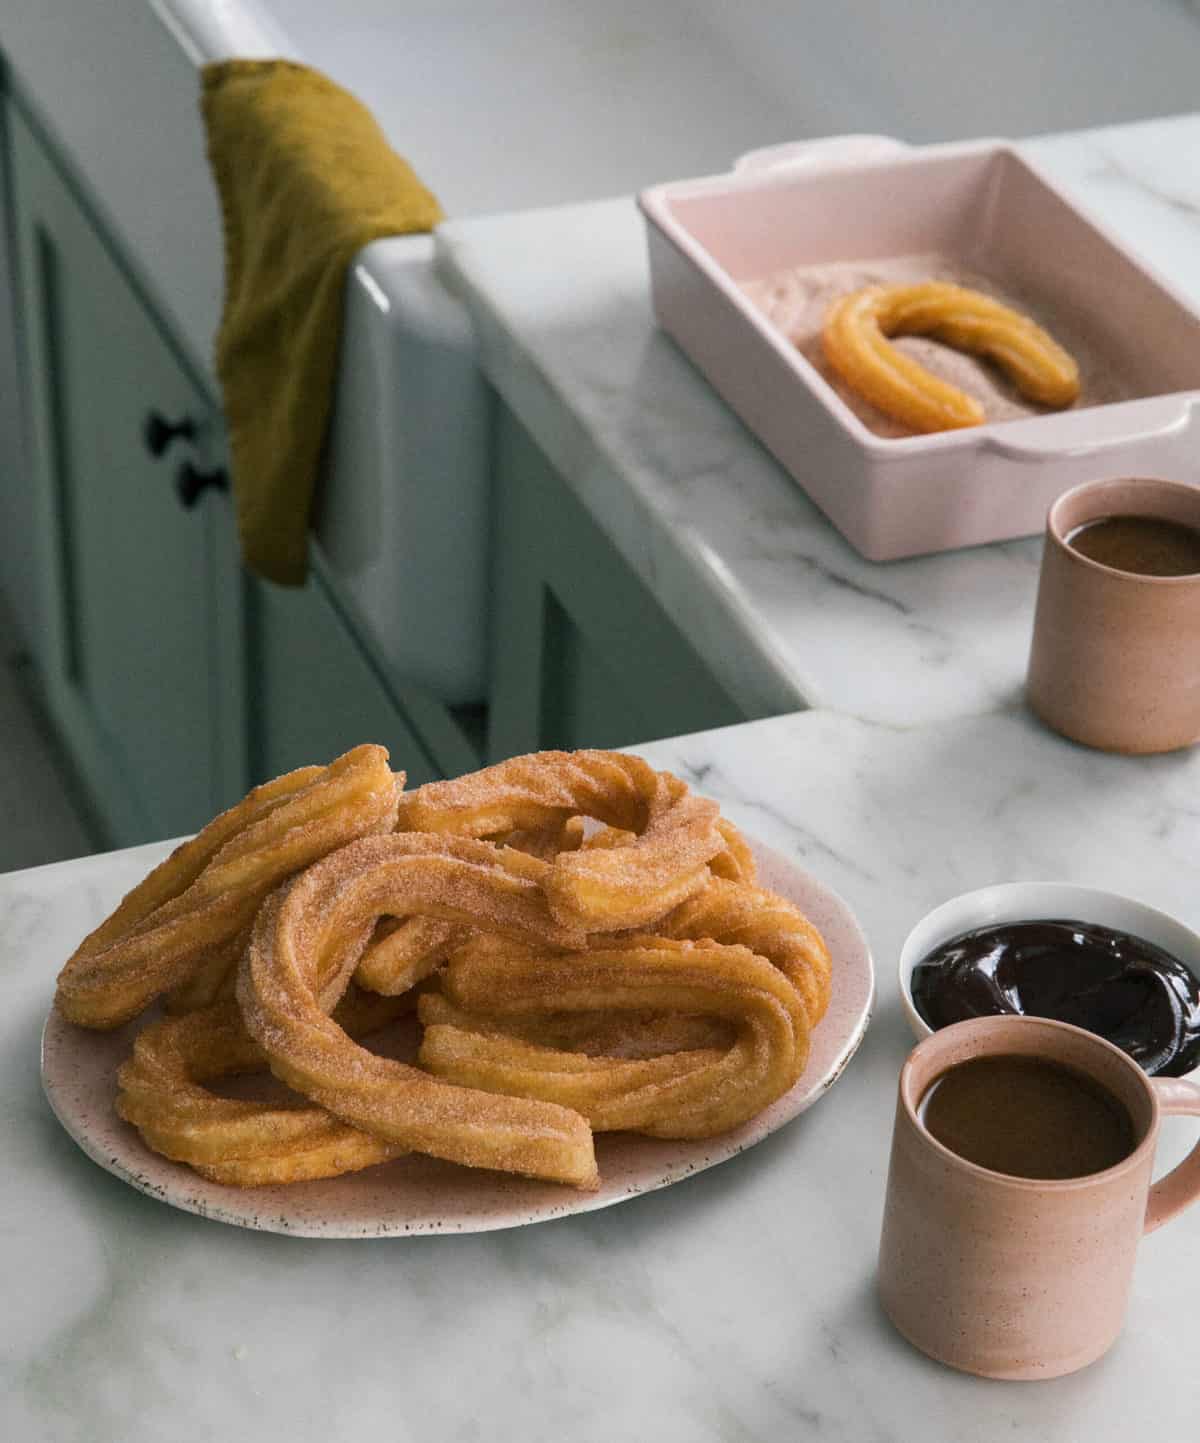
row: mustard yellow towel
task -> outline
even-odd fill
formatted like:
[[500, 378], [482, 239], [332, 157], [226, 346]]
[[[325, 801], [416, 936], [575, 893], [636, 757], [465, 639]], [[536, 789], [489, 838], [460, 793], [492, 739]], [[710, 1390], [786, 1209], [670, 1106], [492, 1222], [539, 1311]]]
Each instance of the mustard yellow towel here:
[[244, 562], [261, 576], [285, 584], [301, 584], [306, 574], [308, 516], [331, 400], [341, 329], [344, 276], [350, 260], [364, 245], [385, 235], [429, 231], [443, 215], [437, 201], [390, 146], [367, 107], [318, 71], [287, 61], [233, 61], [207, 66], [202, 73], [202, 104], [210, 160], [224, 215], [225, 301], [216, 344], [216, 363], [229, 431], [236, 508]]

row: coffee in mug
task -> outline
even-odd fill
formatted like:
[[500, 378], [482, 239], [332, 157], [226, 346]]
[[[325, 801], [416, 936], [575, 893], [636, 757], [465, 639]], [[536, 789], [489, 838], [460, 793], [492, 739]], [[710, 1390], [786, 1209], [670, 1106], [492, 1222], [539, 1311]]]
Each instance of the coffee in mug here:
[[1200, 486], [1152, 478], [1121, 478], [1084, 483], [1063, 494], [1049, 510], [1027, 679], [1027, 696], [1033, 712], [1046, 724], [1071, 739], [1102, 750], [1134, 754], [1163, 752], [1188, 746], [1200, 738]]
[[1174, 577], [1200, 574], [1200, 529], [1163, 517], [1135, 515], [1111, 515], [1082, 523], [1068, 532], [1065, 539], [1067, 546], [1079, 554], [1110, 568], [1136, 575], [1156, 577]]
[[[958, 1369], [998, 1379], [1050, 1378], [1079, 1369], [1105, 1353], [1121, 1330], [1140, 1238], [1200, 1198], [1200, 1144], [1166, 1176], [1153, 1180], [1154, 1152], [1163, 1113], [1188, 1113], [1200, 1118], [1200, 1087], [1182, 1078], [1151, 1078], [1114, 1044], [1078, 1027], [1040, 1017], [1005, 1015], [973, 1018], [944, 1027], [917, 1045], [901, 1070], [879, 1257], [879, 1292], [884, 1311], [903, 1337], [930, 1356]], [[1100, 1135], [1088, 1141], [1073, 1134], [1093, 1127]]]
[[1036, 1179], [1078, 1178], [1113, 1167], [1131, 1153], [1139, 1141], [1133, 1119], [1120, 1100], [1085, 1073], [1039, 1057], [1002, 1055], [979, 1057], [959, 1064], [935, 1080], [919, 1102], [917, 1118], [936, 1140], [969, 1162], [1011, 1176]]

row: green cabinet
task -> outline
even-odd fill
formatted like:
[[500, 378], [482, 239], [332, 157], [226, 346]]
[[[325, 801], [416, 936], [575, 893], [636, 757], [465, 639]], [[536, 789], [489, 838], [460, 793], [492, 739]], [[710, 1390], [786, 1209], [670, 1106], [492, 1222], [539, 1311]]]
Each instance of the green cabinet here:
[[[74, 178], [20, 102], [6, 101], [13, 254], [25, 375], [39, 605], [35, 659], [49, 712], [95, 810], [103, 841], [116, 846], [193, 831], [259, 781], [368, 741], [382, 742], [413, 785], [536, 748], [623, 745], [747, 720], [508, 410], [497, 406], [495, 432], [490, 706], [465, 716], [394, 675], [317, 555], [306, 587], [280, 590], [241, 571], [228, 494], [208, 488], [186, 505], [177, 488], [182, 467], [212, 475], [224, 462], [220, 409], [171, 336]], [[156, 456], [147, 445], [144, 428], [151, 413], [190, 426]]]
[[[228, 510], [210, 493], [187, 509], [175, 492], [176, 471], [186, 455], [199, 468], [211, 465], [219, 434], [218, 417], [22, 113], [10, 106], [9, 129], [14, 205], [13, 226], [35, 494], [37, 572], [43, 589], [36, 660], [48, 704], [108, 836], [124, 842], [194, 830], [243, 783], [243, 767], [229, 742], [236, 726], [220, 687], [234, 643], [230, 613], [213, 599], [215, 591], [236, 584], [227, 544]], [[191, 422], [196, 438], [154, 458], [142, 437], [146, 417], [153, 412]]]
[[489, 752], [493, 759], [540, 748], [614, 747], [746, 721], [751, 718], [721, 687], [699, 656], [599, 528], [512, 413], [501, 407], [495, 428], [497, 509]]
[[245, 618], [247, 673], [254, 681], [248, 705], [248, 732], [251, 775], [258, 780], [337, 754], [360, 742], [375, 742], [388, 747], [393, 768], [406, 773], [408, 787], [478, 767], [479, 760], [438, 705], [411, 693], [402, 695], [343, 618], [322, 568], [317, 564], [303, 590], [284, 589], [257, 582], [248, 583]]
[[[102, 842], [118, 846], [193, 831], [256, 783], [298, 766], [321, 762], [365, 740], [383, 743], [413, 784], [478, 767], [481, 751], [455, 715], [433, 698], [390, 674], [348, 611], [317, 556], [307, 586], [287, 590], [256, 581], [241, 570], [229, 495], [210, 487], [191, 499], [179, 495], [181, 470], [214, 475], [224, 461], [221, 411], [179, 350], [35, 122], [10, 95], [6, 108], [11, 184], [11, 220], [30, 438], [39, 601], [34, 659], [48, 711], [93, 808]], [[155, 456], [146, 443], [145, 424], [152, 413], [190, 428]]]

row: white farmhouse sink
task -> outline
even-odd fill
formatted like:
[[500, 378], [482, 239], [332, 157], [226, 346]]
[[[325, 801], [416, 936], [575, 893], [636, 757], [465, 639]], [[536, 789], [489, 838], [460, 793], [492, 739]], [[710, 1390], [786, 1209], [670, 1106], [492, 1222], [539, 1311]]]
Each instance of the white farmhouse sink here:
[[[1200, 66], [1200, 17], [1180, 0], [1029, 0], [951, 5], [942, 0], [859, 0], [839, 5], [798, 4], [793, 0], [374, 0], [0, 0], [0, 40], [24, 88], [89, 184], [102, 212], [198, 363], [208, 369], [221, 292], [220, 233], [197, 107], [196, 68], [206, 60], [283, 55], [313, 63], [359, 95], [454, 217], [627, 194], [657, 181], [724, 170], [735, 155], [762, 145], [834, 132], [882, 132], [917, 140], [1057, 130], [1192, 109]], [[316, 529], [320, 548], [398, 675], [422, 682], [449, 702], [474, 700], [485, 693], [488, 517], [485, 389], [477, 376], [469, 322], [433, 272], [429, 237], [381, 241], [365, 250], [352, 272], [334, 434]]]

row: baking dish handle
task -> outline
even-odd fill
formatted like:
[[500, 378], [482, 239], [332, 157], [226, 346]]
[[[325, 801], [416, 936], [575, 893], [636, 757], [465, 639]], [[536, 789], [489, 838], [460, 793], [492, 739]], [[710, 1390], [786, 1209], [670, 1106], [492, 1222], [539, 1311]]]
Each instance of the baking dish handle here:
[[[1024, 460], [1082, 458], [1121, 446], [1160, 441], [1185, 432], [1192, 423], [1193, 413], [1200, 402], [1200, 393], [1186, 393], [1051, 416], [1043, 416], [1005, 425], [1001, 433], [987, 437], [984, 447], [1011, 459]], [[1040, 439], [1028, 442], [1022, 439], [1025, 434], [1038, 435]]]
[[736, 174], [760, 173], [785, 169], [817, 169], [882, 160], [910, 151], [912, 147], [902, 141], [881, 135], [854, 134], [803, 141], [783, 143], [761, 148], [745, 153], [735, 161], [733, 169]]

